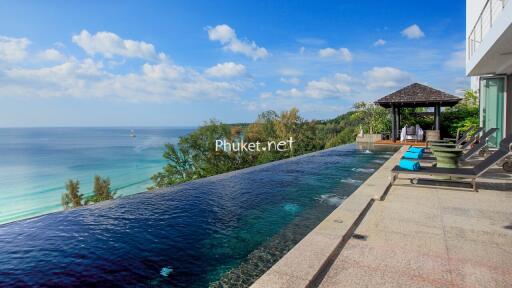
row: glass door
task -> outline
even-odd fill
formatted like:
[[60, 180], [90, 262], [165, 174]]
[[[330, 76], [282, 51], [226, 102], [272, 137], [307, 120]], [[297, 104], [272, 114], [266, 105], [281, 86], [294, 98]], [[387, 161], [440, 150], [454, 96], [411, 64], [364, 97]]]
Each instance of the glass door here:
[[498, 131], [489, 138], [489, 145], [496, 148], [499, 144], [499, 141], [503, 138], [504, 118], [504, 105], [505, 77], [495, 77], [493, 78], [481, 78], [480, 93], [480, 103], [482, 116], [483, 126], [485, 130], [492, 128], [498, 128]]

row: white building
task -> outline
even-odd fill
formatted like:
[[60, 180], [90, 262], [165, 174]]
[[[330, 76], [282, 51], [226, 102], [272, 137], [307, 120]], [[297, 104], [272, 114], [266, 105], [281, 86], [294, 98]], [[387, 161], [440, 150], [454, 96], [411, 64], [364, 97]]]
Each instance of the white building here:
[[504, 137], [512, 133], [512, 4], [512, 0], [466, 0], [466, 76], [476, 76], [471, 79], [472, 88], [479, 91], [480, 99], [480, 111], [481, 125], [486, 129], [495, 127], [499, 129], [495, 138], [491, 142], [495, 144]]

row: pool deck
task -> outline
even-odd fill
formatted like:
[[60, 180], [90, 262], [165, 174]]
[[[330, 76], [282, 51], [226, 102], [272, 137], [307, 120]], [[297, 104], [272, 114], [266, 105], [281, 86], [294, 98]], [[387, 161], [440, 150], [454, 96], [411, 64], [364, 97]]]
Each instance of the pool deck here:
[[440, 184], [435, 186], [421, 185], [433, 183], [424, 182], [419, 185], [411, 185], [403, 174], [393, 187], [388, 187], [391, 168], [398, 163], [405, 147], [392, 157], [333, 212], [266, 273], [254, 283], [252, 287], [468, 287], [512, 287], [512, 175], [503, 173], [499, 168], [492, 169], [479, 180], [479, 193], [472, 192], [468, 185], [454, 185]]

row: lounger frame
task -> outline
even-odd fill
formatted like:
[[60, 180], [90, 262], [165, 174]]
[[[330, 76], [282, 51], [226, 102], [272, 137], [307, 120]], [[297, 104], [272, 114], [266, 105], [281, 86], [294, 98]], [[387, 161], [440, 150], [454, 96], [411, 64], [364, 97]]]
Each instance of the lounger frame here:
[[[399, 174], [423, 175], [432, 176], [441, 176], [454, 178], [470, 179], [473, 191], [478, 192], [476, 179], [493, 166], [510, 155], [512, 155], [512, 134], [502, 140], [500, 143], [500, 148], [488, 157], [472, 168], [451, 168], [429, 167], [423, 167], [421, 170], [413, 171], [402, 169], [398, 166], [395, 166], [391, 171], [391, 185], [393, 185], [398, 178]], [[467, 183], [456, 179], [444, 180], [444, 179], [440, 181], [460, 182]], [[417, 180], [420, 178], [412, 178], [410, 183], [413, 183], [415, 179]]]

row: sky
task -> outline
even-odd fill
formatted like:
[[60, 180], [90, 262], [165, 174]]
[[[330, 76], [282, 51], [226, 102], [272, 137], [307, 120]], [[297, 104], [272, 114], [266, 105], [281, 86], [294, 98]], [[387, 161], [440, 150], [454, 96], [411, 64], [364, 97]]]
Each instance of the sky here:
[[373, 101], [410, 83], [417, 82], [457, 95], [470, 86], [464, 72], [465, 1], [209, 1], [49, 1], [0, 1], [0, 127], [105, 126], [196, 126], [212, 118], [228, 123], [253, 121], [259, 113], [268, 110], [282, 111], [296, 106], [306, 119], [329, 119], [350, 110], [355, 101]]

